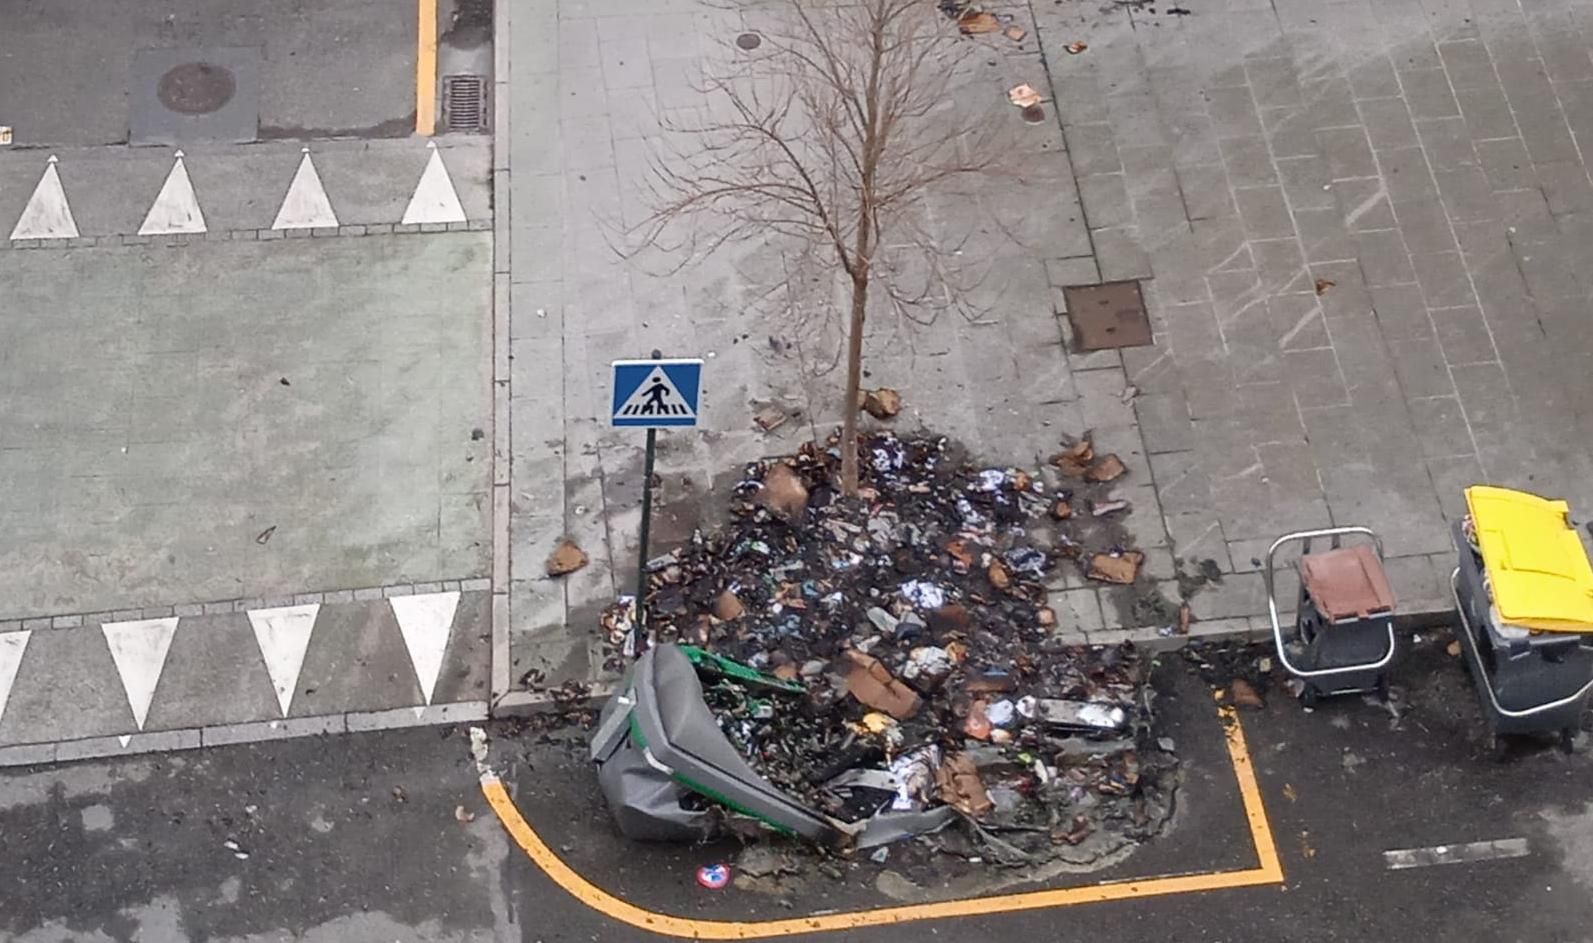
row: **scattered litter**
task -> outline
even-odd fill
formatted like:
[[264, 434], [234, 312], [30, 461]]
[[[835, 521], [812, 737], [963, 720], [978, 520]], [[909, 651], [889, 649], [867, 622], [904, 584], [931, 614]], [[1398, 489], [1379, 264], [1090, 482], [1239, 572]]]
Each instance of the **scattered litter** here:
[[1114, 480], [1127, 472], [1126, 467], [1116, 454], [1112, 453], [1101, 458], [1089, 466], [1083, 475], [1087, 480], [1095, 482], [1106, 482]]
[[1002, 30], [1001, 23], [994, 14], [984, 11], [973, 11], [964, 14], [958, 21], [959, 28], [964, 34], [973, 35], [992, 33]]
[[1177, 630], [1179, 635], [1187, 635], [1193, 620], [1191, 608], [1186, 602], [1179, 606], [1178, 613]]
[[1297, 800], [1297, 794], [1292, 784], [1285, 783], [1282, 789], [1282, 794], [1287, 801], [1294, 802]]
[[938, 746], [931, 745], [899, 756], [889, 764], [889, 771], [897, 783], [896, 797], [891, 801], [891, 808], [896, 811], [915, 811], [924, 808], [934, 796], [937, 772], [941, 761], [941, 752]]
[[1257, 710], [1264, 708], [1264, 702], [1254, 686], [1242, 678], [1235, 678], [1230, 682], [1229, 693], [1231, 702], [1235, 707]]
[[939, 610], [945, 607], [946, 603], [945, 591], [937, 585], [920, 580], [913, 580], [901, 585], [900, 590], [903, 597], [910, 601], [920, 610]]
[[[1025, 469], [973, 463], [947, 439], [873, 432], [861, 436], [859, 499], [844, 498], [835, 487], [840, 460], [839, 437], [803, 444], [794, 454], [747, 464], [735, 483], [725, 526], [695, 533], [645, 567], [649, 634], [632, 641], [632, 601], [620, 600], [601, 614], [606, 667], [623, 673], [630, 656], [667, 642], [691, 650], [703, 702], [728, 746], [766, 785], [816, 813], [861, 827], [880, 814], [922, 816], [899, 835], [919, 840], [893, 846], [889, 859], [903, 868], [934, 852], [1018, 868], [1078, 853], [1074, 842], [1101, 854], [1156, 833], [1171, 813], [1178, 760], [1153, 734], [1148, 660], [1129, 644], [1093, 647], [1058, 644], [1069, 616], [1046, 603], [1053, 575], [1062, 566], [1098, 579], [1133, 583], [1145, 555], [1122, 546], [1087, 548], [1066, 532], [1073, 508], [1113, 500], [1096, 481], [1076, 481], [1078, 493], [1058, 493]], [[1076, 479], [1097, 462], [1088, 439], [1067, 446], [1066, 460], [1078, 463]], [[714, 828], [732, 828], [738, 819], [715, 795], [691, 795], [690, 800], [730, 818]]]
[[1101, 517], [1129, 509], [1129, 500], [1118, 498], [1092, 502], [1091, 510], [1092, 516]]
[[784, 410], [774, 406], [768, 406], [758, 411], [754, 417], [754, 423], [763, 432], [770, 432], [785, 424], [789, 417]]
[[255, 541], [258, 544], [263, 545], [269, 542], [277, 528], [275, 524], [263, 530], [256, 536]]
[[949, 756], [936, 772], [936, 782], [941, 798], [962, 814], [976, 818], [982, 818], [992, 811], [994, 804], [990, 798], [974, 762], [966, 753], [954, 753]]
[[1452, 640], [1446, 647], [1447, 654], [1451, 657], [1458, 657], [1461, 653], [1461, 643], [1457, 640]]
[[1318, 296], [1325, 294], [1328, 290], [1336, 285], [1335, 281], [1325, 278], [1316, 278], [1314, 284], [1315, 294]]
[[732, 621], [741, 617], [746, 610], [732, 589], [728, 588], [721, 592], [714, 604], [714, 616], [723, 621]]
[[1008, 91], [1009, 100], [1015, 107], [1026, 108], [1040, 104], [1043, 100], [1043, 96], [1027, 83], [1015, 86]]
[[1082, 439], [1067, 447], [1061, 452], [1051, 457], [1050, 463], [1065, 475], [1072, 477], [1083, 477], [1094, 459], [1093, 444], [1087, 439]]
[[1128, 550], [1105, 553], [1097, 553], [1091, 556], [1086, 574], [1088, 578], [1104, 582], [1125, 585], [1132, 584], [1136, 579], [1145, 554], [1136, 550]]
[[718, 890], [725, 888], [731, 881], [731, 872], [729, 866], [724, 864], [716, 864], [700, 867], [696, 874], [697, 883], [705, 889]]
[[900, 413], [902, 406], [902, 397], [898, 391], [888, 388], [882, 388], [864, 392], [861, 408], [875, 418], [882, 420], [892, 418]]
[[1085, 51], [1089, 48], [1086, 43], [1079, 41], [1069, 43], [1064, 47], [1068, 53], [1076, 55]]
[[279, 384], [284, 387], [291, 387], [291, 383], [288, 378], [284, 377], [279, 377]]
[[765, 473], [761, 495], [762, 503], [771, 510], [789, 520], [797, 518], [806, 507], [809, 496], [809, 492], [795, 472], [788, 465], [776, 463]]
[[1014, 25], [1010, 25], [1003, 31], [1005, 36], [1010, 40], [1014, 42], [1021, 42], [1027, 35], [1026, 31], [1021, 27]]
[[477, 768], [478, 773], [485, 774], [490, 770], [487, 765], [488, 753], [488, 737], [484, 729], [473, 725], [468, 731], [471, 744], [471, 754]]
[[546, 561], [546, 574], [551, 577], [563, 576], [584, 568], [589, 562], [587, 554], [572, 540], [565, 538], [559, 542]]
[[457, 805], [454, 814], [456, 821], [462, 824], [468, 824], [474, 821], [476, 817], [475, 813], [469, 811], [462, 805]]
[[917, 711], [921, 702], [918, 693], [894, 677], [887, 668], [876, 659], [862, 652], [854, 650], [846, 653], [853, 664], [846, 676], [847, 692], [863, 704], [899, 719], [908, 719]]
[[223, 847], [232, 852], [235, 858], [242, 860], [247, 860], [250, 856], [249, 852], [243, 849], [237, 841], [232, 839], [229, 839], [223, 842]]

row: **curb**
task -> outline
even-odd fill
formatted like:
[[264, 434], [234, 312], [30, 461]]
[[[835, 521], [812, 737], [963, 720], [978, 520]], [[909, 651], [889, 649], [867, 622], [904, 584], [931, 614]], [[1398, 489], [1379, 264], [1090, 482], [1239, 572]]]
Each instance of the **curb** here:
[[515, 692], [510, 692], [511, 654], [509, 637], [511, 613], [509, 589], [511, 576], [510, 544], [511, 424], [510, 311], [511, 216], [509, 175], [510, 129], [509, 86], [510, 0], [493, 0], [494, 69], [491, 186], [493, 203], [492, 324], [492, 438], [491, 583], [489, 701], [493, 715], [499, 715], [503, 701]]
[[489, 714], [485, 700], [398, 708], [134, 733], [123, 738], [117, 735], [0, 747], [0, 768], [40, 765], [86, 759], [129, 756], [337, 734], [484, 721]]
[[0, 251], [24, 251], [143, 246], [172, 248], [190, 245], [229, 242], [278, 241], [286, 239], [304, 239], [353, 238], [388, 235], [435, 234], [444, 232], [489, 231], [494, 229], [495, 218], [443, 224], [374, 224], [291, 230], [257, 229], [216, 230], [203, 233], [156, 236], [144, 236], [132, 234], [111, 234], [73, 238], [0, 240]]

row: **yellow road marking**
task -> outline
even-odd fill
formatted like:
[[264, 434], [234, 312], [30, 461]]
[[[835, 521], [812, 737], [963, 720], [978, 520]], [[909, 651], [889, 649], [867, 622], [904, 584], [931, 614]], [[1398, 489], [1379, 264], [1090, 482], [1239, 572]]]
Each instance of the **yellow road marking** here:
[[416, 81], [416, 134], [430, 137], [435, 132], [437, 49], [437, 0], [418, 0], [418, 14]]
[[731, 940], [783, 937], [824, 931], [851, 930], [924, 920], [974, 916], [1281, 883], [1283, 874], [1242, 729], [1232, 707], [1218, 707], [1225, 730], [1225, 737], [1258, 860], [1258, 867], [1240, 870], [1128, 880], [1081, 887], [1055, 889], [765, 921], [728, 921], [693, 919], [649, 911], [610, 894], [581, 875], [554, 853], [523, 817], [500, 780], [490, 773], [482, 775], [481, 790], [507, 832], [548, 878], [585, 905], [611, 919], [662, 935], [686, 939]]

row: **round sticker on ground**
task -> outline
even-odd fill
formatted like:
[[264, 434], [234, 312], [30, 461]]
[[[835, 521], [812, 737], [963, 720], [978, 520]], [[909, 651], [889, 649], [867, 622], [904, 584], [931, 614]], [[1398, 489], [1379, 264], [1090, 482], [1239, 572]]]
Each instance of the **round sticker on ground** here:
[[705, 888], [715, 890], [722, 889], [729, 884], [731, 875], [729, 867], [722, 864], [699, 867], [696, 877], [698, 883]]

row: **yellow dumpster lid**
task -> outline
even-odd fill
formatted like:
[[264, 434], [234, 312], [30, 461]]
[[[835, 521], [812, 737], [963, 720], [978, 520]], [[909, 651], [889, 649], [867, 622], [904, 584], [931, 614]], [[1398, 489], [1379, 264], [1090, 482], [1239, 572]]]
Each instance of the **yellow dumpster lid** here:
[[1465, 494], [1500, 618], [1513, 625], [1548, 631], [1593, 633], [1593, 570], [1583, 546], [1568, 520], [1569, 504], [1523, 492], [1491, 486], [1471, 486]]

